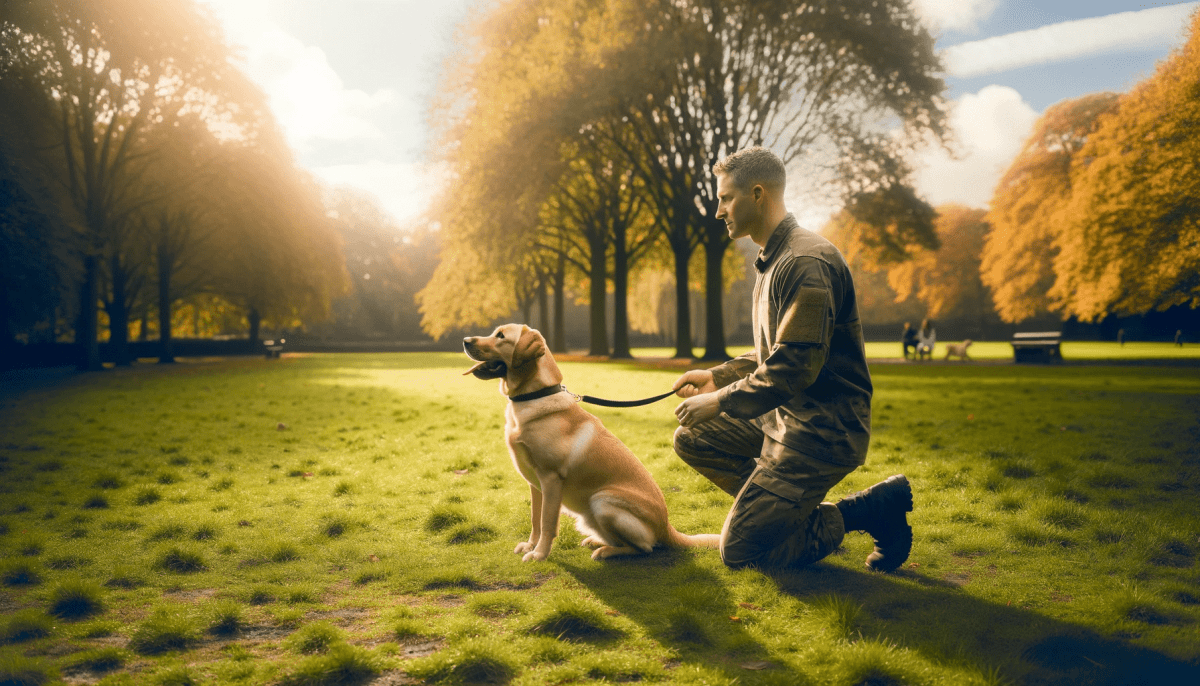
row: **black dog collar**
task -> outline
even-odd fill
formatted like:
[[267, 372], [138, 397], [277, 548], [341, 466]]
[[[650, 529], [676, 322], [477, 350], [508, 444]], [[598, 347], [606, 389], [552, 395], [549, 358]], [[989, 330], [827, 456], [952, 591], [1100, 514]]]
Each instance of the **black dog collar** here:
[[561, 385], [554, 385], [533, 392], [510, 397], [510, 400], [514, 402], [521, 402], [534, 400], [556, 394], [565, 390]]

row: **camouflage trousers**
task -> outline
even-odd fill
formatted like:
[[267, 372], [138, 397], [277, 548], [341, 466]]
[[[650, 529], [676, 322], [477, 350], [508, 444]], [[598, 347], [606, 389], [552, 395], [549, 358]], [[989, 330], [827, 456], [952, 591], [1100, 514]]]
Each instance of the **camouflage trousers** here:
[[721, 532], [720, 551], [724, 564], [736, 568], [752, 565], [763, 567], [800, 567], [822, 559], [840, 546], [845, 533], [841, 513], [834, 504], [822, 501], [829, 490], [856, 468], [819, 461], [765, 436], [756, 421], [735, 419], [721, 413], [717, 418], [690, 428], [680, 427], [674, 434], [674, 449], [683, 461], [735, 498]]

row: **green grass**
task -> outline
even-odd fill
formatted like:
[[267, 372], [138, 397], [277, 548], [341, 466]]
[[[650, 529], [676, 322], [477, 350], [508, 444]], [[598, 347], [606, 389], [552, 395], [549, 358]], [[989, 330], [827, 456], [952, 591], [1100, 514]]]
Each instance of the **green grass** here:
[[[1039, 367], [989, 363], [1012, 355], [1005, 342], [970, 349], [985, 364], [875, 364], [872, 446], [867, 463], [829, 493], [833, 500], [897, 473], [907, 473], [915, 489], [914, 555], [897, 573], [878, 576], [861, 568], [871, 541], [852, 533], [838, 553], [807, 569], [783, 573], [725, 569], [713, 550], [661, 551], [642, 559], [594, 562], [567, 519], [548, 561], [525, 565], [511, 550], [529, 535], [529, 488], [514, 471], [502, 441], [504, 403], [494, 383], [461, 376], [468, 365], [463, 355], [341, 355], [146, 366], [62, 379], [46, 387], [0, 394], [0, 683], [41, 683], [86, 672], [117, 683], [325, 684], [367, 682], [375, 675], [433, 683], [926, 684], [1074, 683], [1191, 682], [1200, 659], [1200, 528], [1194, 512], [1200, 489], [1200, 370], [1192, 366], [1116, 365]], [[641, 458], [664, 490], [674, 526], [689, 533], [719, 530], [731, 500], [680, 462], [671, 449], [674, 402], [633, 409], [590, 408]], [[561, 362], [570, 389], [609, 397], [645, 397], [667, 388], [684, 367], [654, 359], [641, 364]], [[1169, 357], [1171, 346], [1098, 344], [1093, 351], [1067, 343], [1067, 360]], [[53, 615], [63, 600], [96, 604], [86, 613]]]

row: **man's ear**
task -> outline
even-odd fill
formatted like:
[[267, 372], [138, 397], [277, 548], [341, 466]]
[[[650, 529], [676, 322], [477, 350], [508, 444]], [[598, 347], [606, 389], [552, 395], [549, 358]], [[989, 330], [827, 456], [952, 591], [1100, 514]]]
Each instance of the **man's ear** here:
[[519, 368], [546, 354], [546, 348], [544, 340], [540, 334], [535, 330], [525, 326], [514, 350], [511, 365], [513, 369]]

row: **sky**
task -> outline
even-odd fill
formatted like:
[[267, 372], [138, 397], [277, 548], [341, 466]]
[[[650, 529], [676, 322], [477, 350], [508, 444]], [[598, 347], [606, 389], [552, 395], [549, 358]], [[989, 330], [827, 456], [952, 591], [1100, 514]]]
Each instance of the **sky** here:
[[[264, 89], [301, 165], [331, 184], [353, 186], [374, 194], [403, 228], [419, 222], [440, 178], [433, 164], [426, 116], [443, 61], [458, 49], [456, 26], [466, 18], [470, 0], [204, 0], [222, 22], [248, 74]], [[913, 0], [918, 12], [937, 37], [936, 46], [944, 61], [955, 141], [950, 152], [938, 147], [920, 151], [914, 159], [916, 189], [934, 205], [952, 202], [985, 208], [996, 182], [1018, 152], [1037, 117], [1055, 102], [1099, 91], [1121, 92], [1153, 73], [1155, 65], [1183, 42], [1187, 21], [1200, 2], [1156, 2], [1124, 0]], [[806, 225], [818, 229], [832, 209], [809, 205], [800, 196], [789, 196], [788, 203]]]

